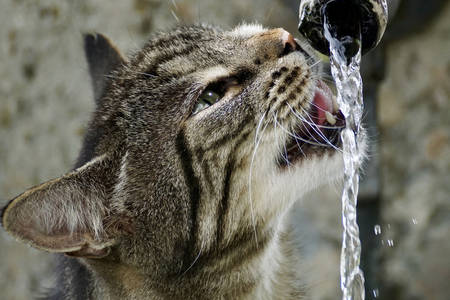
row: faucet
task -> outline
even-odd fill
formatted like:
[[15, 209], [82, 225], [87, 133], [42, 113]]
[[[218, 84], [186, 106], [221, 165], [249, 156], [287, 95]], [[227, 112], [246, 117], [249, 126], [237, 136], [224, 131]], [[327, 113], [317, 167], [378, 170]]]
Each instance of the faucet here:
[[385, 0], [302, 0], [299, 7], [299, 25], [298, 29], [303, 36], [309, 41], [313, 48], [325, 55], [329, 56], [329, 43], [325, 36], [324, 23], [333, 38], [338, 39], [345, 48], [345, 56], [348, 58], [353, 57], [358, 51], [361, 46], [362, 55], [374, 48], [380, 40], [386, 28], [387, 22], [387, 6]]

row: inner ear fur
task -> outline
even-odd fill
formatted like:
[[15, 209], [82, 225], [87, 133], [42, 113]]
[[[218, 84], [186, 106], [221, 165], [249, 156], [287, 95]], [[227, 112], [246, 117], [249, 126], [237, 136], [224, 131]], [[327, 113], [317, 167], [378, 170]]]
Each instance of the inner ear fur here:
[[53, 252], [63, 252], [74, 256], [97, 257], [102, 257], [108, 254], [110, 246], [114, 244], [114, 238], [105, 228], [111, 215], [110, 205], [107, 198], [107, 191], [112, 179], [111, 162], [105, 155], [94, 159], [76, 170], [56, 179], [41, 184], [26, 191], [12, 200], [4, 209], [2, 215], [2, 224], [5, 230], [17, 239], [26, 243], [38, 249]]

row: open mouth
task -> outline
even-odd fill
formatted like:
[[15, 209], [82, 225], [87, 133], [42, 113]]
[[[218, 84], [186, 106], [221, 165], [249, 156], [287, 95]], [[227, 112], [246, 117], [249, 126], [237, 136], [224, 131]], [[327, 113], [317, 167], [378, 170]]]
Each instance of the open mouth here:
[[285, 167], [294, 163], [298, 160], [312, 154], [317, 154], [332, 150], [337, 150], [341, 145], [340, 131], [345, 127], [345, 119], [342, 113], [339, 109], [336, 100], [328, 86], [323, 81], [318, 81], [314, 97], [307, 114], [296, 117], [303, 119], [298, 128], [290, 135], [279, 161], [280, 167]]

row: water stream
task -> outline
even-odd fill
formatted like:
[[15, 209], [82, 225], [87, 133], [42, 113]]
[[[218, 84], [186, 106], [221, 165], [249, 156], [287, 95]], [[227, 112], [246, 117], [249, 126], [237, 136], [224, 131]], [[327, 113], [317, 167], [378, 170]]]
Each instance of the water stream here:
[[343, 299], [348, 300], [365, 299], [364, 282], [364, 276], [360, 267], [361, 243], [359, 237], [359, 228], [357, 224], [357, 215], [356, 211], [357, 197], [359, 185], [359, 170], [362, 160], [359, 149], [361, 135], [359, 135], [363, 111], [362, 82], [360, 71], [361, 50], [360, 43], [357, 39], [356, 43], [350, 42], [359, 46], [359, 50], [355, 56], [351, 57], [347, 57], [345, 48], [349, 41], [350, 37], [346, 37], [344, 41], [334, 38], [330, 32], [330, 26], [325, 22], [324, 28], [325, 36], [329, 42], [330, 46], [330, 56], [331, 70], [336, 84], [337, 92], [337, 101], [342, 112], [346, 119], [346, 127], [341, 133], [341, 137], [343, 145], [344, 165], [344, 187], [342, 197], [342, 212], [343, 236], [340, 271], [341, 279], [341, 289], [343, 293]]

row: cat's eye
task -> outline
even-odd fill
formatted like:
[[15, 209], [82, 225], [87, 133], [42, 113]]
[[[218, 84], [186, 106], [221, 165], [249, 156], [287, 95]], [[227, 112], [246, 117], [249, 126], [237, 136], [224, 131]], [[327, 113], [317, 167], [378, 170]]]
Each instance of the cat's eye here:
[[223, 78], [215, 82], [209, 84], [198, 98], [195, 106], [193, 110], [192, 114], [195, 114], [213, 105], [224, 97], [228, 93], [233, 90], [235, 94], [237, 93], [236, 88], [239, 90], [241, 87], [242, 83], [248, 76], [248, 72], [241, 71], [234, 75], [229, 77]]
[[219, 94], [210, 89], [206, 89], [199, 97], [197, 101], [197, 103], [193, 111], [193, 115], [200, 111], [212, 105], [218, 101], [221, 97]]

